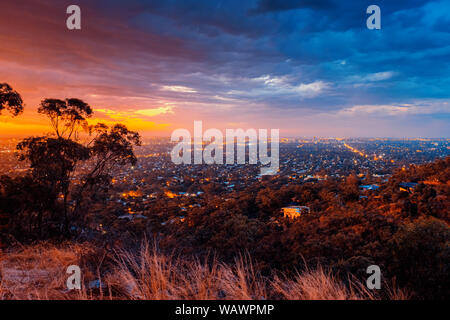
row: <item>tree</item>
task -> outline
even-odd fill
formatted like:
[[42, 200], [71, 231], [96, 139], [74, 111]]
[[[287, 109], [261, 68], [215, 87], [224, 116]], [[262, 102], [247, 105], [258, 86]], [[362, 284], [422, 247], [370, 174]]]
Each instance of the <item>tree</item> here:
[[426, 218], [406, 225], [395, 234], [392, 241], [392, 259], [390, 265], [391, 273], [395, 275], [399, 281], [399, 285], [407, 286], [416, 292], [418, 297], [429, 299], [448, 299], [450, 296], [450, 283], [448, 275], [450, 267], [450, 229], [447, 224], [439, 220], [432, 218]]
[[[29, 161], [33, 178], [38, 184], [46, 186], [56, 196], [62, 195], [63, 200], [63, 207], [66, 233], [69, 226], [68, 207], [68, 198], [70, 190], [71, 181], [78, 163], [89, 159], [90, 153], [90, 149], [70, 139], [45, 137], [31, 137], [25, 139], [17, 145], [16, 149], [19, 151], [18, 156], [19, 160], [23, 161], [25, 160]], [[39, 226], [43, 222], [39, 221]], [[42, 219], [42, 214], [39, 218]]]
[[23, 110], [23, 102], [22, 98], [19, 93], [12, 89], [10, 85], [6, 83], [0, 83], [0, 115], [4, 109], [8, 110], [13, 116], [19, 115]]
[[[0, 116], [4, 109], [8, 110], [13, 116], [19, 115], [23, 110], [23, 101], [21, 95], [13, 89], [9, 84], [5, 83], [0, 83]], [[3, 197], [2, 190], [0, 190], [0, 230], [9, 228], [8, 221], [9, 223], [10, 218], [9, 214], [3, 210], [3, 203], [8, 199]], [[0, 182], [0, 189], [3, 189], [1, 185], [1, 179]], [[2, 246], [2, 242], [0, 240], [0, 247]]]
[[90, 153], [90, 149], [72, 140], [62, 138], [40, 137], [28, 137], [21, 142], [15, 147], [19, 152], [18, 157], [21, 161], [25, 160], [29, 161], [33, 176], [38, 179], [47, 181], [52, 183], [56, 190], [63, 191], [67, 189], [68, 180], [70, 179], [70, 173], [74, 171], [77, 162], [89, 159]]
[[352, 174], [347, 177], [345, 182], [341, 186], [341, 190], [343, 198], [346, 201], [355, 201], [359, 199], [359, 179], [353, 174]]
[[31, 240], [35, 238], [41, 238], [44, 233], [51, 233], [58, 221], [54, 219], [54, 213], [58, 211], [57, 196], [49, 185], [43, 183], [31, 175], [19, 176], [13, 178], [5, 175], [0, 177], [0, 215], [5, 218], [4, 228], [7, 233], [12, 234], [19, 240]]
[[93, 139], [88, 143], [89, 153], [89, 158], [92, 163], [91, 170], [81, 178], [82, 182], [79, 186], [74, 195], [75, 204], [73, 215], [78, 216], [79, 214], [84, 192], [91, 190], [96, 186], [101, 186], [105, 187], [109, 186], [112, 178], [111, 173], [116, 167], [123, 166], [128, 164], [135, 165], [137, 160], [132, 147], [141, 145], [140, 135], [136, 132], [128, 130], [123, 124], [116, 124], [111, 128], [101, 123], [94, 126], [89, 127], [89, 132]]
[[[133, 145], [140, 145], [140, 137], [138, 133], [127, 129], [124, 125], [118, 124], [110, 128], [104, 124], [99, 124], [89, 127], [86, 119], [92, 115], [92, 108], [81, 100], [72, 98], [67, 100], [51, 99], [46, 99], [41, 102], [38, 112], [48, 117], [54, 131], [54, 135], [26, 138], [17, 145], [19, 160], [28, 161], [34, 178], [41, 184], [49, 187], [63, 202], [64, 229], [66, 234], [70, 233], [70, 225], [76, 219], [85, 218], [81, 213], [87, 210], [80, 210], [86, 197], [86, 192], [107, 187], [111, 180], [111, 172], [115, 167], [130, 164], [135, 164], [137, 160], [133, 151]], [[83, 145], [79, 140], [80, 130], [86, 130], [91, 140]], [[77, 171], [79, 164], [83, 163], [84, 173]], [[76, 174], [79, 182], [74, 184]]]
[[47, 116], [49, 119], [57, 137], [62, 138], [71, 139], [73, 134], [77, 140], [80, 127], [86, 128], [87, 124], [86, 119], [91, 116], [93, 112], [91, 107], [86, 103], [81, 100], [74, 98], [64, 100], [54, 99], [46, 99], [41, 102], [38, 112]]

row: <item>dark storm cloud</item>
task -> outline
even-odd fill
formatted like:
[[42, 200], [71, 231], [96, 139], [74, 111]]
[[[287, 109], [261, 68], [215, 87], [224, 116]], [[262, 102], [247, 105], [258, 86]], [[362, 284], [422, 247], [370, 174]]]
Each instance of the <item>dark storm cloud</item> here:
[[288, 0], [284, 1], [270, 0], [259, 0], [257, 6], [252, 12], [275, 12], [284, 11], [303, 8], [320, 9], [329, 8], [334, 4], [331, 0]]

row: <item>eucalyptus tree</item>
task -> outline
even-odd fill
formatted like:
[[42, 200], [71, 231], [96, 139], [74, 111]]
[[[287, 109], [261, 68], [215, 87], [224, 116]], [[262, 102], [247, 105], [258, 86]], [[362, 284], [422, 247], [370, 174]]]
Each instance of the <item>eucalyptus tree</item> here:
[[[79, 99], [71, 98], [66, 100], [54, 99], [43, 99], [37, 111], [48, 118], [53, 132], [47, 135], [38, 137], [30, 137], [25, 139], [17, 145], [18, 159], [29, 163], [33, 178], [57, 195], [63, 201], [62, 210], [63, 222], [61, 226], [65, 234], [69, 234], [71, 223], [76, 222], [82, 222], [87, 210], [82, 206], [91, 191], [103, 189], [110, 185], [113, 170], [117, 167], [136, 163], [133, 147], [141, 144], [139, 133], [130, 130], [122, 124], [117, 124], [111, 127], [101, 123], [89, 126], [87, 119], [93, 115], [93, 109], [86, 103]], [[85, 139], [81, 138], [82, 131], [86, 134]], [[77, 170], [83, 164], [83, 171]], [[38, 221], [38, 225], [42, 225], [42, 221]], [[39, 219], [44, 218], [41, 213]]]
[[0, 83], [0, 116], [4, 109], [8, 110], [13, 116], [17, 116], [19, 114], [23, 112], [23, 102], [22, 98], [20, 94], [14, 90], [12, 88], [9, 84], [5, 83]]

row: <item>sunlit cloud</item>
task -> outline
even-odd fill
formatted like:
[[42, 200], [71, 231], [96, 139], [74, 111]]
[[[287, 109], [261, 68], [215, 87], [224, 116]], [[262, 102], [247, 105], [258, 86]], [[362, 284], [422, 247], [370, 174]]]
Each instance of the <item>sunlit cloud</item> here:
[[403, 115], [411, 112], [411, 107], [407, 106], [380, 105], [358, 105], [343, 109], [338, 112], [338, 114], [343, 115], [371, 114], [375, 114], [395, 116], [396, 115]]
[[[321, 93], [325, 90], [330, 87], [330, 83], [325, 82], [320, 80], [308, 83], [301, 83], [297, 85], [293, 84], [294, 80], [287, 76], [275, 76], [265, 75], [263, 76], [257, 77], [250, 79], [255, 82], [264, 84], [265, 88], [253, 90], [254, 93], [259, 94], [263, 91], [268, 94], [282, 94], [297, 95], [303, 98], [311, 98], [315, 97]], [[232, 93], [236, 93], [240, 91], [232, 91]]]
[[195, 93], [197, 92], [195, 89], [183, 86], [169, 86], [165, 85], [161, 87], [161, 90], [166, 91], [178, 92], [185, 93]]
[[437, 103], [423, 102], [409, 104], [391, 105], [357, 105], [340, 110], [336, 113], [339, 115], [350, 115], [354, 116], [359, 115], [375, 115], [386, 116], [384, 115], [393, 116], [416, 115], [445, 114], [450, 114], [450, 104], [446, 101]]
[[365, 80], [372, 81], [380, 81], [389, 79], [393, 77], [396, 73], [391, 71], [388, 71], [384, 72], [379, 72], [370, 74], [362, 78]]
[[143, 109], [134, 111], [134, 113], [150, 117], [160, 115], [162, 114], [173, 113], [172, 107], [170, 106], [165, 106], [167, 107], [162, 107], [151, 109]]
[[398, 75], [398, 73], [393, 71], [383, 71], [385, 72], [380, 72], [372, 73], [365, 75], [355, 75], [351, 76], [348, 78], [348, 82], [353, 83], [355, 87], [359, 87], [364, 86], [369, 84], [367, 83], [374, 83], [383, 81], [391, 79], [397, 75]]
[[287, 79], [287, 77], [272, 76], [268, 75], [262, 75], [264, 76], [257, 77], [252, 79], [253, 81], [262, 82], [266, 85], [273, 86], [284, 87], [288, 86]]
[[119, 120], [129, 118], [136, 118], [144, 116], [147, 117], [154, 117], [160, 115], [169, 113], [173, 113], [173, 106], [163, 106], [163, 107], [143, 109], [133, 110], [119, 111], [110, 109], [102, 108], [94, 109], [94, 111], [108, 117], [112, 119]]
[[304, 84], [306, 83], [302, 83], [294, 89], [302, 96], [307, 97], [314, 97], [318, 95], [324, 91], [325, 89], [329, 87], [329, 84], [322, 81], [315, 81], [315, 82]]

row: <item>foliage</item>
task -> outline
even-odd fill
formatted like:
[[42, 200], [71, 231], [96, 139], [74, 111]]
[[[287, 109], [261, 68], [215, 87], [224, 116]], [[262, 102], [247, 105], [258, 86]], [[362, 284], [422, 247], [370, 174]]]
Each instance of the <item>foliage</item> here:
[[23, 102], [22, 98], [20, 94], [14, 90], [12, 88], [9, 84], [5, 83], [0, 83], [0, 115], [4, 109], [8, 110], [13, 116], [17, 116], [19, 114], [23, 112]]
[[[138, 133], [129, 130], [123, 125], [117, 124], [110, 128], [103, 124], [88, 126], [87, 120], [93, 113], [92, 108], [81, 99], [72, 98], [64, 100], [54, 99], [43, 99], [37, 111], [49, 118], [53, 131], [53, 135], [26, 138], [16, 146], [19, 161], [28, 161], [31, 169], [26, 176], [13, 179], [5, 177], [0, 180], [0, 200], [6, 204], [0, 208], [0, 214], [9, 216], [9, 232], [20, 239], [46, 238], [56, 233], [68, 236], [80, 230], [83, 225], [77, 227], [76, 223], [83, 223], [87, 212], [83, 206], [89, 198], [86, 193], [96, 191], [105, 190], [110, 184], [112, 171], [117, 167], [136, 163], [133, 146], [140, 144], [140, 137]], [[22, 103], [21, 97], [7, 85], [3, 83], [0, 88], [2, 106], [9, 109]], [[90, 138], [89, 142], [83, 144], [80, 140], [80, 131], [86, 131]]]
[[450, 227], [446, 224], [434, 218], [428, 219], [421, 219], [416, 222], [407, 224], [400, 229], [394, 236], [392, 240], [393, 259], [390, 267], [393, 274], [395, 274], [401, 285], [409, 284], [416, 290], [416, 295], [428, 299], [436, 298], [443, 299], [450, 296], [450, 280], [448, 274], [450, 270]]

